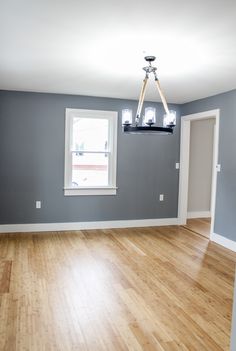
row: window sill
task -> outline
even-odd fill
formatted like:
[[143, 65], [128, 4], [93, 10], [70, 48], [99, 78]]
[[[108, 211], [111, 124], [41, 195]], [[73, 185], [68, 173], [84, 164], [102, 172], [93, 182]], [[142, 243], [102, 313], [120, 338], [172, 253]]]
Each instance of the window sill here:
[[117, 191], [117, 187], [93, 187], [95, 188], [90, 187], [88, 188], [83, 187], [79, 188], [64, 188], [64, 196], [81, 196], [88, 195], [116, 195]]

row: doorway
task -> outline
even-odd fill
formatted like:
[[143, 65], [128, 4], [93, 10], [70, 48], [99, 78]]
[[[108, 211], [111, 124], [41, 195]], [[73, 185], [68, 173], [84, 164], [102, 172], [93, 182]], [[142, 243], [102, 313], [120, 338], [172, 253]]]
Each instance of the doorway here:
[[179, 204], [179, 211], [178, 215], [180, 224], [185, 226], [188, 229], [206, 237], [210, 238], [214, 228], [215, 203], [216, 191], [218, 148], [219, 124], [219, 109], [190, 115], [183, 116], [181, 120], [181, 135], [180, 158]]

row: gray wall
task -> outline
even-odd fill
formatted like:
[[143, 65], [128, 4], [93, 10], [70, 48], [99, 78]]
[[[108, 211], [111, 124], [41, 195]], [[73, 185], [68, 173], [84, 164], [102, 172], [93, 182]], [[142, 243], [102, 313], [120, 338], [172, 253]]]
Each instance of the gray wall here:
[[181, 106], [181, 113], [184, 115], [220, 108], [220, 123], [219, 146], [219, 162], [221, 165], [221, 171], [218, 175], [217, 182], [216, 207], [216, 211], [214, 232], [232, 240], [236, 241], [236, 162], [236, 155], [235, 157], [236, 149], [236, 90], [234, 90], [226, 93], [188, 103]]
[[[177, 217], [178, 185], [178, 172], [175, 168], [175, 164], [179, 159], [179, 124], [180, 108], [176, 105], [170, 106], [178, 112], [178, 124], [173, 136], [141, 135], [123, 135], [120, 122], [118, 134], [118, 157], [117, 178], [118, 192], [116, 196], [82, 196], [64, 197], [63, 192], [64, 170], [64, 138], [65, 108], [76, 108], [110, 110], [118, 111], [121, 119], [121, 108], [131, 108], [135, 110], [137, 106], [136, 101], [64, 95], [0, 91], [0, 224], [62, 222], [133, 219]], [[160, 104], [148, 103], [157, 107], [159, 118], [164, 114]], [[35, 209], [35, 200], [42, 200], [42, 210]], [[159, 202], [158, 197], [160, 193], [165, 194], [165, 202]]]
[[236, 349], [236, 278], [235, 280], [234, 297], [234, 302], [233, 311], [232, 322], [231, 339], [231, 351], [235, 351]]
[[[108, 110], [115, 110], [119, 112], [119, 119], [122, 108], [129, 108], [136, 109], [136, 101], [127, 100], [48, 94], [0, 91], [0, 224], [80, 221], [134, 219], [177, 217], [178, 187], [178, 173], [175, 169], [175, 164], [179, 159], [179, 120], [173, 136], [124, 135], [119, 123], [118, 140], [118, 171], [117, 175], [118, 195], [112, 196], [64, 197], [63, 192], [64, 168], [64, 115], [66, 107]], [[216, 205], [215, 232], [228, 238], [236, 241], [236, 159], [235, 155], [236, 145], [236, 90], [179, 106], [174, 104], [170, 107], [183, 115], [219, 108], [221, 112], [220, 123], [219, 160], [223, 169], [218, 175]], [[35, 200], [42, 200], [42, 210], [35, 210]], [[158, 108], [159, 116], [163, 114], [162, 107], [158, 104], [148, 103]], [[161, 193], [165, 194], [165, 202], [159, 202], [157, 196]]]
[[215, 119], [211, 118], [212, 119], [205, 119], [201, 120], [191, 121], [190, 128], [190, 148], [189, 171], [189, 178], [188, 201], [188, 212], [210, 211], [211, 207], [211, 191], [212, 181], [213, 151], [214, 131]]

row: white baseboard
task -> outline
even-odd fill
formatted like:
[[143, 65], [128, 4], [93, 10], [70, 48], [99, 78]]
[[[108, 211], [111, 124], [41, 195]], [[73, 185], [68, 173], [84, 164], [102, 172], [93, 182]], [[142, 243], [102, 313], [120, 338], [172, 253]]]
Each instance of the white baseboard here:
[[164, 218], [162, 219], [154, 219], [132, 220], [106, 221], [86, 222], [78, 222], [56, 223], [44, 223], [22, 224], [8, 224], [0, 225], [0, 233], [17, 232], [31, 232], [54, 231], [58, 231], [96, 229], [122, 228], [137, 227], [159, 226], [178, 225], [179, 223], [178, 218]]
[[209, 211], [196, 211], [192, 212], [188, 212], [187, 214], [187, 218], [189, 219], [194, 218], [207, 218], [211, 217], [211, 212]]
[[210, 240], [218, 244], [223, 246], [228, 249], [233, 251], [236, 252], [236, 242], [220, 235], [212, 232]]

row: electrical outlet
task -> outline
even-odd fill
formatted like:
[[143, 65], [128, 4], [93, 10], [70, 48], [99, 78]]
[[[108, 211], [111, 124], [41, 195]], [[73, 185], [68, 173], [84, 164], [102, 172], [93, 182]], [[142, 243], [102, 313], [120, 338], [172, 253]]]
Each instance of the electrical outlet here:
[[36, 209], [41, 209], [41, 201], [36, 201]]
[[164, 201], [164, 194], [160, 194], [159, 197], [159, 201]]
[[221, 172], [221, 164], [217, 164], [216, 166], [217, 172]]
[[178, 169], [180, 168], [180, 164], [178, 163], [176, 163], [175, 168]]

